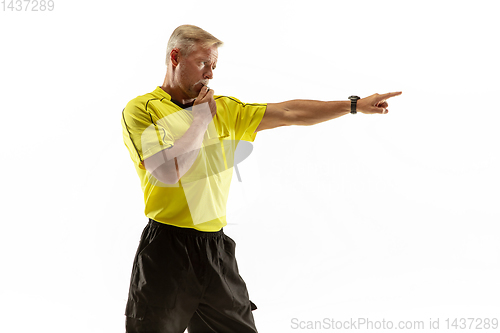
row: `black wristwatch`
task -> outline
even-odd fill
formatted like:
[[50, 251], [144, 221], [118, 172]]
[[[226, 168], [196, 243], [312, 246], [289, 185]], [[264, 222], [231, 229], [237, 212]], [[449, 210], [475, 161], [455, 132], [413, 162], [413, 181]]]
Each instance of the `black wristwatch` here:
[[358, 100], [361, 98], [358, 96], [354, 96], [354, 95], [347, 98], [351, 100], [351, 114], [355, 114], [357, 113], [356, 109], [357, 101]]

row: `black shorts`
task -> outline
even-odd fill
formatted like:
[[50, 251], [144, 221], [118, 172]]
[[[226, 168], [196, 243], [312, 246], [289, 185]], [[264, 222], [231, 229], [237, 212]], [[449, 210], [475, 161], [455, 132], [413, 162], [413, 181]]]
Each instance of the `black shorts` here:
[[126, 309], [126, 333], [183, 333], [187, 327], [190, 333], [221, 332], [257, 332], [252, 312], [257, 307], [250, 301], [245, 283], [239, 274], [235, 254], [235, 242], [221, 231], [215, 232], [203, 232], [192, 229], [175, 227], [150, 220], [143, 232], [133, 265], [129, 294]]

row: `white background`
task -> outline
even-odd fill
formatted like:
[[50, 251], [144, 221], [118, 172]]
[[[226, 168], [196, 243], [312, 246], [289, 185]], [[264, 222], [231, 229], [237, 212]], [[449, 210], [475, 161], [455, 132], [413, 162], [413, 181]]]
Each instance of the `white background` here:
[[54, 11], [0, 11], [0, 90], [2, 159], [0, 249], [1, 261], [0, 290], [2, 327], [9, 332], [124, 332], [125, 307], [133, 258], [146, 221], [140, 183], [122, 139], [120, 120], [122, 109], [130, 99], [153, 90], [165, 79], [165, 47], [172, 31], [180, 24], [197, 24], [225, 42], [211, 86], [217, 94], [234, 96], [247, 103], [277, 102], [294, 99], [346, 100], [348, 96], [403, 91], [402, 95], [389, 100], [388, 115], [350, 115], [309, 127], [291, 126], [258, 132], [251, 156], [238, 166], [243, 182], [233, 176], [226, 233], [236, 240], [240, 272], [258, 309], [254, 314], [260, 332], [292, 332], [292, 318], [302, 321], [366, 317], [371, 320], [414, 321], [441, 318], [441, 330], [447, 318], [500, 316], [499, 174], [500, 162], [498, 151], [500, 49], [497, 42], [500, 25], [496, 1], [252, 1], [247, 4], [231, 1], [55, 1]]

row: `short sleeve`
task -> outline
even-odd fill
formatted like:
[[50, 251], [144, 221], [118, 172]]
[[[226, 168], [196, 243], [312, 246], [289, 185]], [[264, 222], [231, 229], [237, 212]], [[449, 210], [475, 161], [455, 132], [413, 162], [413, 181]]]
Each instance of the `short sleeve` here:
[[242, 140], [250, 142], [254, 141], [257, 133], [254, 133], [261, 122], [267, 108], [267, 104], [253, 104], [243, 103], [239, 100], [233, 97], [225, 97], [223, 101], [229, 109], [229, 113], [235, 128], [235, 134], [236, 140]]
[[174, 144], [174, 140], [167, 126], [157, 119], [153, 113], [147, 111], [143, 104], [132, 101], [127, 104], [122, 113], [122, 127], [124, 143], [129, 151], [131, 157], [134, 162], [139, 168], [144, 169], [144, 160], [149, 157], [165, 149], [171, 148]]

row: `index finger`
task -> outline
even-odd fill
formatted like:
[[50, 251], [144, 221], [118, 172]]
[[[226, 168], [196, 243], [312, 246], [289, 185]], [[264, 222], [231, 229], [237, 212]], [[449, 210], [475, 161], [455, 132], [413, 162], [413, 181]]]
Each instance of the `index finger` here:
[[380, 99], [385, 99], [383, 100], [393, 97], [398, 96], [402, 94], [402, 92], [393, 92], [389, 93], [380, 95]]

